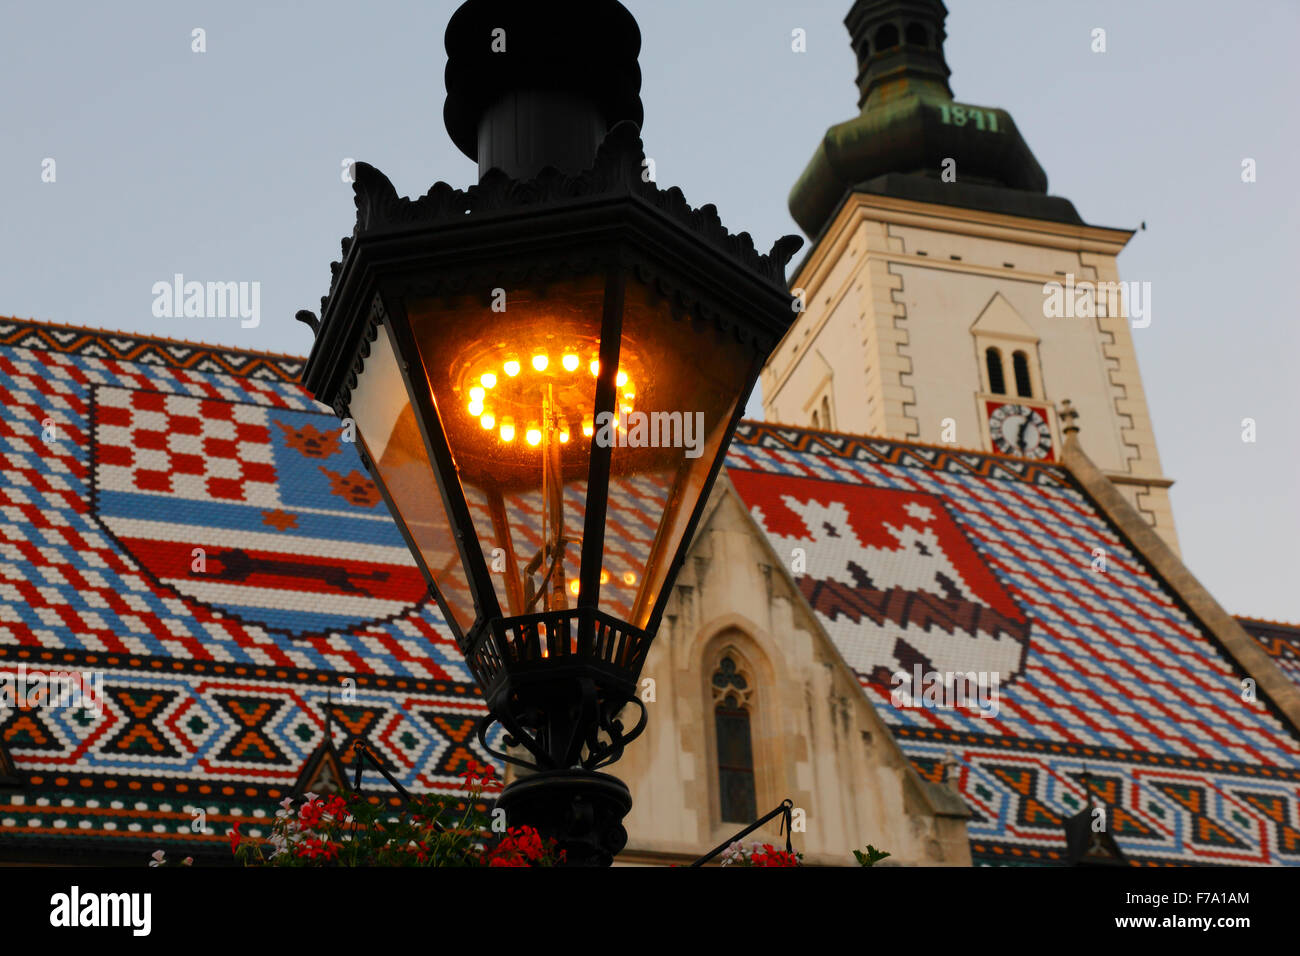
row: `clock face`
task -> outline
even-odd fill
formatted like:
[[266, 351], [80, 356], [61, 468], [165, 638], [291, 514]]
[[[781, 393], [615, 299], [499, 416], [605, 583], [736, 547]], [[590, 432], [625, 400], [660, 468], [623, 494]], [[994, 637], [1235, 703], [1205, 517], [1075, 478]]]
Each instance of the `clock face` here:
[[1052, 457], [1052, 440], [1049, 426], [1042, 411], [1022, 404], [1003, 404], [990, 407], [989, 420], [990, 435], [994, 447], [1004, 454], [1036, 459], [1043, 459]]

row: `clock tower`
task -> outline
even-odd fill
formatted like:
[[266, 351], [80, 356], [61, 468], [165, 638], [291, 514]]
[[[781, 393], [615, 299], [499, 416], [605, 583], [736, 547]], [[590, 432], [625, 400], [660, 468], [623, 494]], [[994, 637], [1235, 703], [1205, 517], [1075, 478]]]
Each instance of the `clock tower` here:
[[859, 115], [828, 130], [790, 195], [789, 210], [814, 243], [791, 281], [804, 309], [770, 360], [761, 378], [766, 420], [1049, 460], [1058, 459], [1063, 438], [1061, 408], [1068, 399], [1078, 419], [1081, 447], [1172, 548], [1178, 549], [1172, 513], [1133, 344], [1133, 331], [1149, 324], [1149, 287], [1120, 281], [1116, 261], [1134, 231], [1086, 224], [1068, 199], [1047, 195], [1047, 176], [1006, 110], [954, 100], [943, 50], [946, 9], [940, 0], [856, 0], [845, 20], [858, 61]]

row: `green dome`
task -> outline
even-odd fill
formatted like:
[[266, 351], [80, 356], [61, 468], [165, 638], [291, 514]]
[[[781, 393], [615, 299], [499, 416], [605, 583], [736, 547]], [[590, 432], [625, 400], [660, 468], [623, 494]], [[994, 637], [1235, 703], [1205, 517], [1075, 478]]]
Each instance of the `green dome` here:
[[[1047, 195], [1047, 177], [1006, 110], [954, 102], [948, 79], [950, 72], [943, 53], [945, 10], [942, 0], [857, 0], [846, 19], [859, 64], [860, 116], [830, 128], [791, 193], [788, 204], [793, 218], [807, 234], [817, 237], [849, 193], [866, 192], [1066, 222], [1082, 223], [1071, 202]], [[955, 182], [942, 181], [945, 160], [955, 160]]]

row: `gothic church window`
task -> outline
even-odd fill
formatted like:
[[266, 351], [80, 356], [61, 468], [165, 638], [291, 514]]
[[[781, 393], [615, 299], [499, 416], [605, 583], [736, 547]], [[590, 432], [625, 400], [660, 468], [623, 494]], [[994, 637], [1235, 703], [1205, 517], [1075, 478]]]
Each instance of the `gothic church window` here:
[[721, 821], [731, 823], [751, 823], [757, 818], [756, 796], [749, 702], [751, 683], [738, 667], [732, 655], [727, 653], [721, 660], [712, 677]]

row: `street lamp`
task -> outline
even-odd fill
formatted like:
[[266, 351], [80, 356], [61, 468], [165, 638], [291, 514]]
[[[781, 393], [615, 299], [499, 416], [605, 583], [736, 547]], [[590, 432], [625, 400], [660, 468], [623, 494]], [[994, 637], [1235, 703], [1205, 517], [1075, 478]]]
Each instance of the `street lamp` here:
[[[302, 381], [317, 399], [356, 423], [365, 462], [424, 574], [488, 705], [479, 740], [498, 721], [517, 754], [499, 755], [536, 771], [511, 784], [499, 799], [511, 825], [527, 824], [558, 840], [573, 864], [608, 864], [627, 841], [621, 821], [632, 805], [627, 787], [597, 769], [614, 761], [646, 725], [636, 683], [687, 548], [757, 374], [795, 315], [783, 271], [802, 240], [786, 236], [762, 257], [747, 236], [728, 234], [711, 206], [693, 210], [678, 189], [661, 190], [652, 182], [642, 148], [638, 26], [616, 0], [554, 4], [472, 0], [459, 8], [447, 27], [446, 125], [456, 146], [480, 164], [480, 183], [462, 192], [440, 182], [418, 200], [399, 198], [383, 173], [358, 162], [354, 172], [357, 220], [318, 320], [299, 312], [317, 335]], [[630, 730], [619, 717], [629, 704], [640, 710]]]

